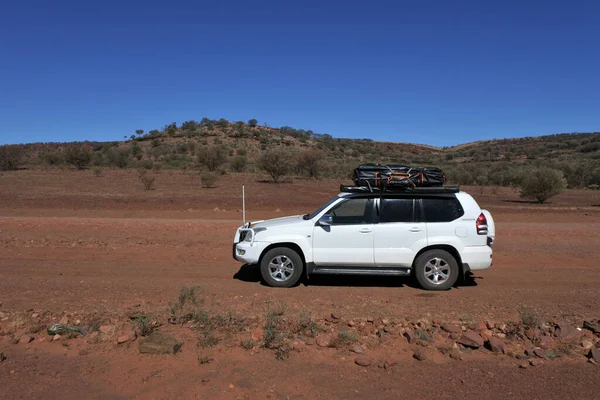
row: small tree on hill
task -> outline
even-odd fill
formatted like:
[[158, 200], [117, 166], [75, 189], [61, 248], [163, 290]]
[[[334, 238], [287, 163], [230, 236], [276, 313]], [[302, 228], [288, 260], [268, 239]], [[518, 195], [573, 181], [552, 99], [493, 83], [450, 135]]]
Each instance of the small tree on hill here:
[[242, 155], [237, 155], [232, 159], [230, 163], [231, 169], [235, 172], [243, 172], [245, 169], [247, 165], [247, 160], [246, 156]]
[[278, 183], [282, 177], [289, 173], [291, 169], [291, 164], [290, 160], [291, 156], [289, 152], [278, 150], [271, 150], [264, 153], [258, 160], [258, 166], [270, 175], [275, 183]]
[[322, 167], [323, 153], [317, 150], [305, 150], [299, 154], [297, 163], [298, 169], [304, 172], [311, 178], [318, 178], [321, 173]]
[[87, 146], [79, 145], [73, 145], [68, 148], [65, 153], [65, 161], [69, 164], [73, 165], [78, 169], [83, 169], [87, 167], [91, 162], [92, 158], [91, 150]]
[[520, 196], [523, 198], [534, 198], [538, 203], [542, 204], [547, 200], [552, 197], [559, 194], [567, 188], [567, 182], [562, 172], [548, 167], [540, 167], [527, 172], [524, 177], [521, 183], [521, 187]]
[[206, 167], [209, 171], [214, 172], [227, 161], [227, 153], [225, 149], [221, 146], [212, 146], [200, 148], [197, 153], [198, 162]]
[[16, 146], [10, 145], [0, 146], [0, 170], [8, 171], [9, 170], [16, 170], [21, 160], [22, 156], [22, 152], [20, 148]]
[[248, 126], [252, 127], [256, 127], [258, 124], [258, 123], [257, 119], [251, 118], [253, 119], [248, 120]]

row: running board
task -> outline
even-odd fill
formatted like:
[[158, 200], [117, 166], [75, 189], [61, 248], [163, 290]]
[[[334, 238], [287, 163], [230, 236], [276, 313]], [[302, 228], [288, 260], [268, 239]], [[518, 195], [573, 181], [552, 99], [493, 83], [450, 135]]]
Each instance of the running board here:
[[368, 268], [356, 268], [316, 267], [316, 265], [310, 274], [325, 274], [348, 275], [369, 275], [392, 276], [410, 276], [411, 272], [410, 268], [394, 269]]

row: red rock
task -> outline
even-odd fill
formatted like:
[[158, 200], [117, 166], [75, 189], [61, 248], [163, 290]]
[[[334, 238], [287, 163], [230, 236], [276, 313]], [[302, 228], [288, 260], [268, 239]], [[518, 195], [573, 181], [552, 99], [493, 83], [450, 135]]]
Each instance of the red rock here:
[[299, 341], [295, 341], [291, 343], [290, 348], [294, 351], [298, 352], [302, 352], [306, 350], [306, 345], [302, 342]]
[[136, 339], [136, 335], [135, 331], [131, 331], [122, 335], [117, 338], [117, 343], [119, 344], [123, 344], [128, 342], [133, 341]]
[[529, 367], [529, 363], [525, 362], [521, 363], [519, 366], [519, 368], [524, 369], [530, 368]]
[[100, 326], [99, 331], [104, 334], [110, 334], [114, 333], [115, 329], [116, 329], [115, 325], [102, 325], [104, 326]]
[[547, 358], [548, 351], [543, 349], [535, 349], [534, 351], [534, 355], [540, 358]]
[[404, 334], [404, 336], [407, 340], [409, 344], [413, 343], [416, 339], [417, 338], [415, 334], [412, 330], [407, 330]]
[[553, 346], [554, 342], [554, 341], [551, 337], [547, 336], [542, 336], [539, 341], [538, 344], [539, 347], [545, 350], [549, 349]]
[[525, 355], [529, 357], [534, 357], [535, 355], [535, 349], [533, 348], [529, 348], [525, 350]]
[[486, 329], [482, 331], [481, 330], [481, 335], [484, 340], [488, 340], [493, 337], [493, 335], [492, 331]]
[[363, 367], [367, 367], [371, 365], [372, 361], [370, 358], [364, 355], [360, 355], [356, 357], [355, 362], [358, 365]]
[[544, 362], [542, 360], [538, 359], [532, 359], [534, 360], [530, 360], [530, 365], [535, 367], [538, 366], [542, 365]]
[[472, 331], [468, 331], [460, 338], [459, 343], [467, 347], [474, 348], [478, 348], [483, 346], [484, 344], [484, 339], [476, 332]]
[[254, 342], [259, 342], [263, 340], [264, 338], [264, 330], [263, 328], [259, 326], [260, 327], [255, 328], [252, 334], [252, 340], [256, 341]]
[[315, 344], [315, 340], [314, 338], [306, 337], [308, 338], [304, 338], [304, 340], [303, 340], [305, 344], [311, 346]]
[[353, 320], [349, 320], [351, 321], [348, 321], [347, 325], [350, 327], [354, 327], [355, 326], [355, 322]]
[[9, 337], [8, 339], [8, 343], [11, 344], [18, 344], [19, 342], [19, 340], [17, 338], [13, 337]]
[[34, 340], [35, 338], [31, 335], [27, 334], [20, 336], [18, 343], [21, 344], [28, 344]]
[[566, 324], [562, 323], [564, 324], [559, 324], [559, 329], [557, 329], [556, 334], [558, 338], [564, 341], [569, 341], [574, 339], [581, 335], [581, 332], [577, 329], [570, 325]]
[[594, 347], [594, 343], [590, 340], [583, 340], [581, 344], [585, 351], [592, 349]]
[[421, 361], [425, 361], [429, 359], [429, 355], [427, 353], [424, 349], [419, 348], [414, 352], [413, 357], [414, 358], [417, 360]]
[[397, 365], [397, 361], [393, 360], [388, 360], [384, 361], [384, 369], [388, 369], [396, 365]]
[[374, 318], [372, 317], [367, 317], [367, 322], [372, 323], [374, 322]]
[[480, 323], [477, 323], [474, 330], [478, 332], [480, 332], [487, 329], [487, 325], [483, 322], [478, 322]]
[[339, 320], [341, 317], [340, 313], [336, 312], [332, 312], [334, 313], [331, 313], [331, 318], [336, 319], [334, 320]]
[[60, 341], [62, 337], [61, 335], [57, 334], [53, 336], [52, 341]]
[[449, 333], [462, 333], [462, 329], [459, 326], [451, 324], [445, 324], [441, 326], [441, 329]]
[[504, 341], [500, 339], [495, 337], [490, 337], [486, 343], [486, 347], [490, 350], [495, 353], [505, 353], [506, 351], [505, 345]]
[[365, 349], [362, 345], [358, 344], [353, 344], [350, 349], [350, 351], [354, 352], [359, 354], [364, 353]]
[[486, 321], [486, 324], [487, 328], [491, 330], [495, 328], [495, 323], [490, 321]]
[[592, 348], [588, 354], [588, 357], [593, 360], [597, 363], [600, 363], [600, 348]]
[[331, 336], [328, 334], [319, 334], [316, 338], [316, 342], [318, 346], [323, 347], [329, 347], [331, 343]]

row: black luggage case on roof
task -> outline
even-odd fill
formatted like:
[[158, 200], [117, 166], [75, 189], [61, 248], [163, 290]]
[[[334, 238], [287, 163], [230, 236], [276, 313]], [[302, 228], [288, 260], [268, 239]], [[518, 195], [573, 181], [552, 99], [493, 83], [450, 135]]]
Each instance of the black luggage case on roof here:
[[353, 181], [356, 186], [364, 186], [372, 188], [380, 188], [396, 186], [399, 187], [433, 187], [442, 186], [447, 179], [441, 169], [434, 167], [416, 168], [404, 165], [392, 164], [385, 165], [379, 164], [363, 164], [354, 170]]

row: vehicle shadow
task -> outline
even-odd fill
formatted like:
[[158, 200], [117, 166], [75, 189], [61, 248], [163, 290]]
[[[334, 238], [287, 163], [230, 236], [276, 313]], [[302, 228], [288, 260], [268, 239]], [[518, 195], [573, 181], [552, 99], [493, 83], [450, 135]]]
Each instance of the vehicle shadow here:
[[[308, 278], [305, 275], [299, 284], [306, 287], [313, 286], [319, 287], [323, 286], [340, 287], [406, 287], [421, 289], [412, 277], [395, 277], [359, 275], [313, 275]], [[234, 274], [233, 278], [244, 282], [255, 283], [260, 282], [262, 286], [266, 286], [262, 279], [258, 265], [253, 265], [245, 264]], [[459, 279], [453, 288], [469, 287], [478, 286], [477, 280], [482, 279], [469, 273], [463, 279]]]

